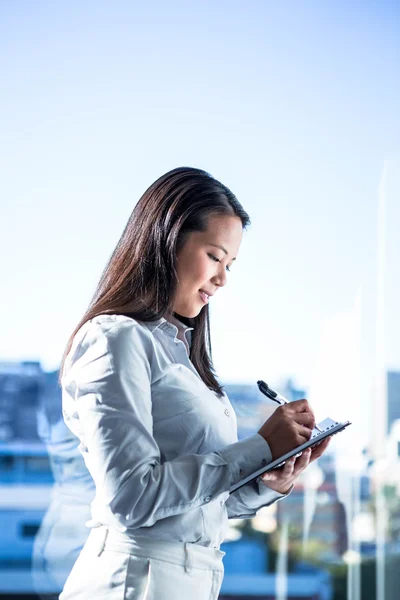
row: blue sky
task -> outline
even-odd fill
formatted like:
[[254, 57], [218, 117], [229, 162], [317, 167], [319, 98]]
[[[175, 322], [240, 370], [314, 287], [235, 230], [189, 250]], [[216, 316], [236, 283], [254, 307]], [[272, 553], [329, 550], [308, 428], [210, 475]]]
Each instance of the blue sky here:
[[[253, 219], [226, 288], [211, 301], [215, 367], [223, 380], [278, 382], [289, 374], [301, 385], [318, 389], [340, 379], [342, 363], [360, 359], [361, 396], [369, 395], [375, 360], [376, 280], [378, 186], [386, 163], [387, 245], [385, 362], [393, 368], [400, 368], [400, 327], [396, 313], [400, 300], [398, 277], [400, 202], [399, 106], [400, 10], [396, 2], [310, 2], [155, 2], [143, 7], [140, 2], [2, 2], [0, 8], [0, 155], [2, 167], [0, 240], [2, 253], [2, 330], [0, 352], [1, 359], [41, 359], [46, 368], [56, 368], [68, 336], [86, 308], [101, 273], [139, 196], [158, 176], [177, 165], [193, 165], [209, 171], [233, 190]], [[355, 324], [352, 343], [348, 342], [348, 330]], [[340, 350], [355, 347], [350, 357]]]

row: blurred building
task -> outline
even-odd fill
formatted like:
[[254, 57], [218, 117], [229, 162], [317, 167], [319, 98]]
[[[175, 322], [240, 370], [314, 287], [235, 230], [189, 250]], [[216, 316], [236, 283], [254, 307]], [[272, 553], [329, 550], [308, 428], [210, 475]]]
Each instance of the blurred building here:
[[53, 477], [45, 446], [41, 442], [12, 441], [0, 443], [0, 595], [9, 594], [28, 594], [34, 591], [31, 571], [32, 565], [32, 552], [35, 538], [40, 528], [44, 514], [50, 502], [53, 483]]
[[391, 429], [394, 422], [398, 419], [400, 419], [400, 372], [392, 371], [388, 371], [387, 376], [387, 432], [389, 433]]
[[389, 434], [387, 438], [386, 447], [386, 464], [384, 480], [387, 485], [396, 487], [397, 495], [400, 496], [400, 418], [392, 422]]
[[[293, 534], [298, 540], [302, 539], [303, 531], [306, 526], [305, 521], [305, 516], [312, 509], [311, 521], [308, 538], [318, 543], [318, 558], [328, 562], [336, 562], [348, 548], [348, 542], [345, 511], [343, 504], [339, 501], [337, 491], [334, 455], [330, 453], [323, 455], [317, 463], [323, 473], [323, 482], [315, 489], [314, 496], [310, 496], [304, 488], [302, 480], [296, 482], [291, 494], [282, 502], [277, 503], [277, 518], [278, 526], [286, 519]], [[307, 501], [312, 504], [312, 508], [306, 505]]]
[[0, 365], [0, 442], [15, 440], [39, 441], [36, 423], [36, 412], [43, 391], [45, 376], [40, 363], [35, 361], [9, 362], [2, 361]]
[[[227, 553], [224, 559], [224, 565], [225, 573], [219, 598], [221, 600], [251, 600], [258, 598], [265, 600], [275, 600], [277, 596], [279, 575], [269, 570], [268, 548], [266, 544], [254, 539], [244, 537], [236, 541], [222, 544], [221, 549]], [[322, 569], [314, 567], [309, 564], [303, 563], [294, 571], [284, 574], [284, 585], [287, 592], [285, 596], [287, 600], [332, 600], [333, 592], [331, 580], [329, 573]]]

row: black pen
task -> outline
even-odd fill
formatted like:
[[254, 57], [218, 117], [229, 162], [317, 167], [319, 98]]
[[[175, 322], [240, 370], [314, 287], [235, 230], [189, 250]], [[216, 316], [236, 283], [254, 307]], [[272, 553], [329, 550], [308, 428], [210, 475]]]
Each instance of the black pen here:
[[[268, 386], [268, 384], [261, 380], [256, 381], [260, 391], [267, 397], [281, 405], [289, 402], [285, 397]], [[323, 431], [315, 424], [315, 429], [320, 432]]]

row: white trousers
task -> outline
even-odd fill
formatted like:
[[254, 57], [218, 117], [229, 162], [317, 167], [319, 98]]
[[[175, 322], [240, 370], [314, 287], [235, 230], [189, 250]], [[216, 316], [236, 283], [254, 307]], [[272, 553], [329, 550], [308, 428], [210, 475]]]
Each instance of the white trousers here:
[[217, 600], [223, 577], [223, 567], [222, 558], [225, 553], [217, 549], [190, 543], [171, 542], [141, 538], [132, 539], [125, 534], [101, 527], [93, 529], [66, 582], [59, 600]]

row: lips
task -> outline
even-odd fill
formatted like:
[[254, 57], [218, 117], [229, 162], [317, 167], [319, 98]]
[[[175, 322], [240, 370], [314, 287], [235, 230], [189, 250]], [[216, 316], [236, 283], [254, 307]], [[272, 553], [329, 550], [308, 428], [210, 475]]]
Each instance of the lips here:
[[207, 304], [209, 300], [209, 296], [204, 291], [200, 290], [199, 291], [200, 295], [204, 303]]

